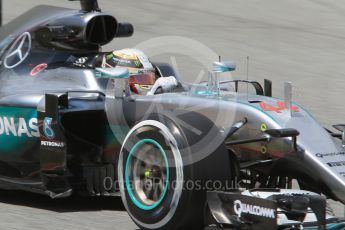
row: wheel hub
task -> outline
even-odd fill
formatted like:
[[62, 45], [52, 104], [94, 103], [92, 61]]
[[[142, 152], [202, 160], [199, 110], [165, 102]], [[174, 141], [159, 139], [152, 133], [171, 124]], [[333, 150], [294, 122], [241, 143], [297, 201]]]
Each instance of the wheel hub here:
[[169, 172], [169, 167], [167, 157], [165, 152], [159, 143], [151, 139], [144, 139], [139, 142], [133, 147], [127, 160], [126, 174], [127, 184], [132, 184], [127, 189], [132, 200], [137, 206], [146, 210], [150, 210], [158, 206], [164, 198], [168, 188]]

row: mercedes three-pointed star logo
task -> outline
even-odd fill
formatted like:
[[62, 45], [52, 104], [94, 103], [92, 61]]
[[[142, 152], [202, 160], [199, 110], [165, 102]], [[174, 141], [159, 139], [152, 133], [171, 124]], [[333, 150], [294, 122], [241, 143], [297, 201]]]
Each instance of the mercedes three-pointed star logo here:
[[25, 32], [19, 36], [13, 43], [7, 52], [7, 54], [5, 57], [4, 62], [4, 66], [9, 69], [15, 68], [19, 65], [26, 59], [29, 54], [31, 49], [31, 45], [32, 41], [31, 40], [31, 36], [29, 32]]

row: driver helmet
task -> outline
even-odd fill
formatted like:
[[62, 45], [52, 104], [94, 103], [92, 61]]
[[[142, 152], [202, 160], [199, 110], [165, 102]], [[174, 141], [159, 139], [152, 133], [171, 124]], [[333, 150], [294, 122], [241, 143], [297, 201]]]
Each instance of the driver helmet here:
[[155, 70], [152, 64], [149, 60], [147, 56], [141, 51], [136, 49], [120, 49], [122, 50], [117, 50], [110, 53], [106, 53], [103, 58], [102, 64], [102, 68], [109, 68], [124, 67], [128, 68], [129, 74], [129, 85], [132, 92], [136, 94], [140, 94], [144, 95], [148, 93], [154, 84], [156, 80]]

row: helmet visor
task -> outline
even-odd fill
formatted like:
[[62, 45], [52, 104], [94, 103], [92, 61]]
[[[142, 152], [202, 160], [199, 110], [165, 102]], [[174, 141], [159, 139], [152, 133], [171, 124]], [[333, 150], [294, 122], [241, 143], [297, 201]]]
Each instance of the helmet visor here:
[[153, 85], [155, 82], [155, 73], [153, 72], [146, 72], [148, 73], [144, 73], [134, 74], [129, 77], [129, 83], [131, 84], [148, 85]]
[[145, 94], [151, 89], [154, 84], [156, 79], [155, 74], [155, 73], [150, 71], [150, 72], [143, 73], [133, 74], [129, 77], [129, 84], [132, 91], [136, 94]]

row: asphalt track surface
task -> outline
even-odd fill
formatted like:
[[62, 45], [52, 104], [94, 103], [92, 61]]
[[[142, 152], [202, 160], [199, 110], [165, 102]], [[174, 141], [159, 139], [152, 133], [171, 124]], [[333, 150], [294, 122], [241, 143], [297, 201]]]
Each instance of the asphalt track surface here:
[[[337, 123], [345, 123], [344, 89], [345, 85], [345, 2], [336, 0], [215, 0], [193, 0], [189, 1], [175, 0], [99, 0], [103, 9], [114, 14], [121, 21], [131, 21], [136, 27], [135, 35], [131, 38], [114, 40], [106, 49], [116, 49], [134, 46], [149, 39], [164, 36], [179, 36], [200, 42], [224, 58], [236, 61], [238, 68], [235, 78], [245, 78], [247, 70], [246, 57], [250, 55], [249, 78], [260, 81], [265, 77], [274, 80], [274, 96], [282, 97], [283, 82], [290, 81], [294, 84], [294, 100], [311, 112], [318, 121], [327, 126]], [[132, 230], [136, 228], [124, 210], [119, 198], [107, 198], [99, 199], [74, 197], [63, 200], [51, 200], [45, 197], [20, 192], [0, 191], [0, 229], [43, 229], [66, 230], [75, 229]], [[78, 2], [71, 2], [63, 0], [4, 0], [4, 21], [7, 22], [35, 5], [43, 4], [79, 8]], [[194, 81], [200, 71], [196, 65], [187, 61], [192, 57], [166, 54], [160, 52], [156, 59], [161, 56], [177, 65], [184, 80]], [[336, 208], [338, 213], [343, 214], [343, 209], [339, 204]]]

